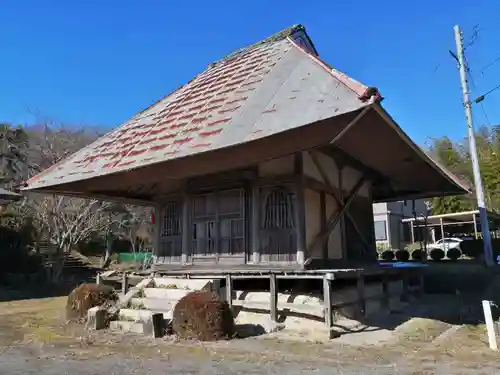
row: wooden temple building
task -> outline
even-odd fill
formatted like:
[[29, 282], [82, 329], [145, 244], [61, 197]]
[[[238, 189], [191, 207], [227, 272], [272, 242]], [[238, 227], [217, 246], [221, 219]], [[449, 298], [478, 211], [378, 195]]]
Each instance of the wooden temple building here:
[[112, 200], [155, 207], [155, 266], [158, 271], [259, 269], [318, 270], [377, 263], [372, 205], [376, 202], [462, 194], [467, 190], [455, 177], [426, 155], [402, 130], [381, 105], [382, 98], [377, 89], [357, 82], [323, 62], [303, 26], [297, 25], [215, 62], [189, 82], [88, 146], [27, 181], [25, 189], [36, 192]]

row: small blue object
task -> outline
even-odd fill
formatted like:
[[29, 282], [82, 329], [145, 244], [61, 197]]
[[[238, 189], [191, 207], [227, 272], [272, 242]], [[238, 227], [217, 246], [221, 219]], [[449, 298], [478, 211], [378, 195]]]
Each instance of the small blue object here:
[[427, 267], [427, 265], [422, 263], [414, 262], [379, 262], [379, 265], [383, 268], [420, 268]]

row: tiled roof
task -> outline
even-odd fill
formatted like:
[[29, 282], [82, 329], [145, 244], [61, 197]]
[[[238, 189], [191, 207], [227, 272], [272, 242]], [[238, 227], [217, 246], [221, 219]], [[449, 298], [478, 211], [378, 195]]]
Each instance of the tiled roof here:
[[211, 65], [191, 81], [122, 125], [73, 155], [29, 180], [27, 189], [38, 189], [128, 170], [247, 142], [362, 108], [370, 97], [378, 96], [377, 91], [362, 84], [331, 68], [319, 59], [315, 49], [302, 26], [294, 26], [263, 41], [236, 52]]

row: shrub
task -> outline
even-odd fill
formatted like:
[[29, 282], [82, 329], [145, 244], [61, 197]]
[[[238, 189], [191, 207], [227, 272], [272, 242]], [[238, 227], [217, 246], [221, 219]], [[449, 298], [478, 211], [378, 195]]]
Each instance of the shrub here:
[[172, 326], [174, 331], [180, 338], [191, 339], [196, 339], [202, 341], [211, 341], [234, 338], [235, 333], [235, 327], [234, 318], [227, 302], [219, 300], [217, 294], [204, 291], [194, 291], [181, 298], [174, 309]]
[[432, 249], [430, 253], [430, 256], [433, 261], [438, 261], [442, 260], [445, 256], [445, 252], [441, 249]]
[[410, 254], [408, 250], [397, 250], [395, 254], [395, 256], [396, 260], [404, 262], [408, 261], [410, 258]]
[[383, 251], [381, 255], [382, 260], [386, 261], [390, 261], [394, 260], [395, 255], [393, 251], [391, 250], [385, 250], [387, 251]]
[[463, 255], [467, 256], [471, 258], [477, 258], [481, 256], [483, 252], [483, 248], [484, 244], [482, 239], [475, 239], [473, 240], [466, 240], [461, 242], [460, 245]]
[[67, 300], [66, 309], [66, 316], [69, 321], [81, 321], [86, 319], [88, 310], [93, 307], [100, 306], [110, 306], [114, 304], [118, 301], [118, 295], [112, 287], [104, 285], [92, 284], [81, 284], [70, 293]]
[[462, 254], [461, 250], [457, 248], [451, 248], [453, 249], [449, 249], [446, 254], [447, 256], [450, 260], [455, 261], [459, 259]]
[[424, 256], [424, 252], [420, 249], [415, 249], [417, 250], [412, 251], [411, 256], [413, 260], [415, 260], [422, 261]]

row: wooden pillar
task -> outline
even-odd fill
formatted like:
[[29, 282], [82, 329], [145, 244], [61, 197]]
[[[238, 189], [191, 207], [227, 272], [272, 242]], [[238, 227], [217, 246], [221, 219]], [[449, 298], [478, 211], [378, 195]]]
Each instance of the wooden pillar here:
[[407, 272], [403, 272], [402, 277], [402, 292], [400, 300], [403, 302], [408, 302], [409, 300], [409, 285], [408, 274]]
[[441, 234], [441, 238], [442, 240], [445, 236], [444, 235], [444, 227], [443, 220], [444, 219], [440, 218], [440, 226]]
[[277, 302], [278, 298], [277, 283], [276, 275], [272, 272], [270, 275], [270, 317], [271, 321], [276, 322], [277, 322]]
[[294, 163], [294, 172], [296, 180], [295, 183], [295, 216], [297, 243], [297, 248], [296, 252], [297, 263], [302, 267], [304, 267], [306, 247], [305, 207], [304, 195], [303, 172], [303, 156], [301, 152], [295, 154]]
[[328, 338], [331, 339], [335, 338], [339, 336], [339, 334], [333, 330], [333, 321], [332, 298], [332, 280], [334, 279], [334, 275], [331, 273], [326, 273], [323, 278], [323, 294], [324, 314], [325, 324], [328, 334]]
[[425, 286], [424, 269], [417, 269], [417, 275], [419, 287], [418, 292], [419, 297], [422, 297], [425, 293]]
[[[347, 260], [348, 258], [347, 240], [346, 229], [346, 224], [344, 215], [343, 214], [339, 221], [340, 229], [341, 242], [342, 252], [341, 250], [343, 260]], [[338, 173], [338, 179], [339, 199], [342, 204], [344, 204], [345, 193], [343, 183], [343, 172], [344, 166], [338, 162], [336, 162], [337, 169]]]
[[227, 274], [225, 278], [226, 282], [226, 300], [230, 308], [232, 308], [232, 299], [233, 301], [232, 294], [232, 278], [230, 274]]
[[162, 211], [162, 206], [161, 204], [157, 204], [154, 208], [154, 221], [153, 225], [154, 229], [153, 246], [153, 252], [154, 254], [157, 258], [165, 255], [162, 253], [161, 244], [161, 225], [162, 221], [163, 221], [161, 217]]
[[364, 275], [361, 271], [359, 274], [358, 272], [357, 283], [357, 292], [358, 296], [357, 309], [357, 313], [359, 317], [364, 317], [366, 314], [366, 310], [365, 289]]
[[477, 220], [476, 214], [474, 212], [473, 216], [473, 220], [474, 234], [475, 239], [479, 238], [478, 237]]
[[260, 262], [260, 214], [261, 202], [260, 187], [254, 183], [252, 187], [252, 196], [251, 207], [252, 211], [251, 218], [252, 219], [251, 226], [251, 235], [252, 257], [252, 263], [257, 264]]
[[[326, 196], [325, 192], [320, 192], [320, 213], [319, 211], [320, 219], [320, 231], [321, 233], [325, 233], [327, 229], [327, 224], [326, 201]], [[322, 244], [322, 260], [326, 268], [328, 261], [328, 239], [326, 239]]]
[[188, 194], [183, 194], [183, 198], [181, 227], [182, 243], [181, 260], [181, 264], [187, 264], [191, 247], [190, 238], [191, 240], [190, 215], [191, 201]]
[[128, 286], [129, 288], [128, 281], [128, 276], [126, 272], [124, 272], [122, 278], [122, 292], [125, 296], [128, 292]]
[[387, 273], [382, 274], [382, 294], [383, 292], [382, 299], [382, 308], [386, 310], [390, 310], [390, 294], [389, 279]]

